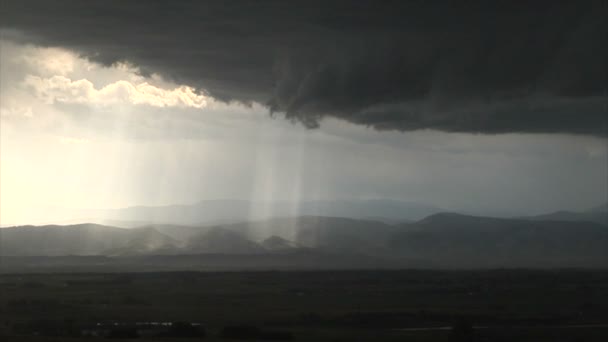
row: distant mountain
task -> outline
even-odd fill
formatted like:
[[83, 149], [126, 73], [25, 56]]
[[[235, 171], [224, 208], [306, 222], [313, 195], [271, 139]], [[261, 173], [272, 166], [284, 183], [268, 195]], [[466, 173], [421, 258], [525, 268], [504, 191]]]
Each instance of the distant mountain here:
[[104, 251], [103, 254], [113, 256], [156, 254], [179, 254], [178, 241], [162, 233], [153, 228], [149, 227], [147, 228], [138, 228], [130, 230], [130, 237], [125, 246]]
[[216, 227], [208, 231], [193, 237], [187, 244], [185, 249], [188, 253], [225, 254], [255, 254], [264, 253], [266, 250], [259, 244], [249, 240], [240, 234], [230, 230], [218, 227]]
[[64, 226], [51, 225], [47, 226], [23, 226], [0, 229], [0, 255], [31, 256], [97, 255], [103, 255], [128, 252], [133, 253], [142, 252], [151, 253], [159, 249], [174, 246], [174, 240], [152, 229], [126, 229], [93, 224], [80, 224]]
[[589, 212], [599, 212], [608, 213], [608, 202], [607, 202], [603, 204], [592, 208], [587, 211]]
[[220, 227], [240, 234], [254, 241], [262, 241], [271, 236], [276, 236], [288, 241], [292, 241], [302, 247], [323, 249], [335, 252], [364, 253], [369, 253], [374, 250], [383, 248], [390, 234], [397, 230], [396, 226], [386, 224], [382, 222], [335, 217], [304, 216], [292, 218], [278, 218], [220, 226]]
[[602, 207], [597, 207], [592, 210], [583, 212], [559, 211], [547, 214], [540, 215], [534, 216], [523, 217], [523, 219], [538, 221], [557, 221], [580, 222], [593, 222], [601, 224], [608, 226], [608, 211], [602, 211]]
[[93, 224], [80, 224], [64, 226], [51, 225], [45, 226], [23, 226], [0, 229], [0, 254], [5, 255], [53, 256], [58, 255], [98, 255], [107, 250], [123, 246], [130, 238], [130, 230]]
[[[179, 260], [212, 260], [214, 267], [238, 267], [246, 264], [247, 268], [268, 267], [289, 268], [288, 259], [303, 267], [315, 267], [315, 261], [332, 260], [333, 265], [345, 265], [350, 268], [357, 266], [355, 260], [361, 260], [362, 265], [385, 265], [395, 267], [417, 265], [427, 267], [460, 268], [547, 267], [557, 268], [572, 267], [608, 267], [608, 227], [593, 222], [547, 221], [482, 217], [450, 213], [438, 213], [412, 223], [392, 225], [376, 221], [334, 217], [309, 216], [290, 218], [279, 218], [206, 227], [193, 227], [169, 225], [156, 225], [132, 229], [127, 229], [91, 224], [64, 226], [26, 226], [0, 229], [0, 253], [4, 256], [26, 257], [79, 256], [111, 256], [109, 263], [115, 265], [123, 263], [112, 258], [124, 258], [132, 268], [138, 260], [149, 262], [162, 259], [170, 269], [179, 269]], [[181, 269], [201, 269], [210, 265], [183, 264]], [[43, 263], [39, 257], [19, 261], [29, 263]], [[86, 264], [92, 259], [76, 258]], [[144, 264], [150, 269], [157, 269], [151, 264]], [[167, 257], [155, 260], [153, 255]], [[264, 262], [258, 266], [253, 260]], [[329, 266], [318, 264], [319, 269]], [[203, 254], [212, 257], [196, 257]]]
[[296, 203], [279, 201], [273, 202], [255, 202], [240, 200], [208, 200], [189, 205], [151, 206], [139, 206], [113, 210], [105, 210], [94, 213], [87, 212], [87, 216], [97, 215], [100, 220], [121, 222], [147, 222], [151, 224], [169, 224], [197, 226], [225, 224], [280, 217], [315, 216], [327, 216], [363, 219], [372, 217], [387, 222], [401, 223], [405, 221], [418, 220], [429, 215], [442, 211], [442, 209], [418, 203], [381, 199], [376, 200], [328, 201], [307, 201]]
[[[336, 217], [303, 216], [292, 218], [279, 218], [212, 226], [197, 227], [170, 225], [151, 225], [145, 227], [152, 228], [186, 244], [189, 252], [212, 253], [236, 253], [225, 246], [231, 246], [239, 252], [243, 251], [243, 245], [252, 246], [248, 243], [243, 243], [243, 239], [259, 244], [251, 251], [258, 252], [259, 246], [271, 250], [279, 249], [279, 244], [291, 245], [301, 248], [315, 248], [333, 252], [377, 254], [376, 251], [385, 247], [389, 235], [397, 230], [396, 226], [369, 220], [360, 220]], [[222, 241], [217, 240], [222, 237]]]
[[151, 228], [176, 240], [181, 244], [183, 244], [193, 237], [202, 233], [209, 231], [213, 227], [207, 226], [202, 226], [197, 227], [193, 226], [175, 225], [167, 224], [151, 224], [140, 227], [143, 228]]
[[263, 247], [268, 251], [279, 251], [277, 252], [293, 251], [296, 249], [301, 248], [297, 244], [275, 235], [274, 235], [261, 242], [262, 247]]
[[401, 231], [392, 236], [389, 245], [394, 254], [410, 258], [414, 257], [434, 262], [445, 266], [462, 267], [608, 267], [608, 229], [604, 226], [589, 222], [536, 221], [517, 219], [504, 219], [470, 216], [455, 214], [442, 213], [430, 216], [416, 223], [403, 226]]
[[119, 209], [99, 211], [97, 215], [108, 220], [139, 221], [144, 221], [153, 224], [169, 224], [182, 225], [219, 224], [242, 221], [248, 219], [253, 209], [248, 201], [234, 200], [208, 200], [189, 205], [145, 206], [137, 206]]
[[445, 211], [443, 209], [420, 203], [388, 199], [371, 199], [367, 200], [359, 200], [313, 201], [303, 202], [300, 206], [298, 216], [319, 216], [340, 217], [358, 219], [366, 219], [375, 218], [379, 220], [395, 222], [413, 221], [421, 219], [429, 215]]
[[296, 219], [297, 225], [297, 229], [294, 241], [300, 245], [312, 248], [318, 248], [341, 252], [346, 252], [370, 254], [375, 254], [376, 249], [382, 249], [386, 244], [388, 237], [397, 230], [394, 226], [375, 221], [359, 220], [330, 217], [302, 217]]

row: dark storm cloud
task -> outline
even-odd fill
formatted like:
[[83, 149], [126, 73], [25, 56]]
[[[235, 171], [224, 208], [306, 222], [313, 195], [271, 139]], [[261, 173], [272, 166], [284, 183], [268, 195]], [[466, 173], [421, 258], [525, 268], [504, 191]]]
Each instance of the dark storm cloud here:
[[176, 81], [198, 86], [223, 101], [258, 102], [266, 104], [273, 111], [314, 128], [323, 116], [332, 116], [379, 129], [411, 130], [416, 129], [490, 133], [513, 132], [559, 132], [606, 136], [608, 129], [606, 116], [607, 58], [607, 3], [599, 1], [474, 2], [390, 1], [314, 2], [271, 1], [257, 2], [187, 2], [177, 1], [155, 2], [15, 1], [4, 1], [1, 19], [2, 26], [24, 32], [28, 40], [39, 44], [69, 47], [105, 65], [126, 60], [140, 67], [143, 72], [156, 72]]

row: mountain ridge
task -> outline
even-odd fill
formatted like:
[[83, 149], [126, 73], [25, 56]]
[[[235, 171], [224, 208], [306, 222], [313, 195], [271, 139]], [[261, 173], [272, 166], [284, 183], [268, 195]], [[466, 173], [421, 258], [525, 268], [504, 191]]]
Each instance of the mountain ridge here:
[[[306, 216], [294, 218], [280, 218], [236, 224], [205, 227], [158, 226], [166, 231], [161, 232], [153, 226], [131, 229], [86, 224], [65, 226], [21, 227], [5, 228], [0, 231], [0, 241], [3, 247], [0, 253], [4, 255], [27, 256], [95, 255], [117, 257], [131, 256], [205, 254], [224, 255], [253, 255], [307, 253], [311, 255], [323, 254], [342, 255], [359, 255], [386, 261], [419, 260], [425, 264], [449, 267], [608, 267], [608, 227], [592, 222], [547, 221], [476, 216], [453, 213], [436, 213], [414, 223], [395, 225], [389, 225], [382, 222], [347, 218]], [[172, 229], [177, 229], [179, 236], [185, 228], [188, 232], [181, 240], [171, 236]]]

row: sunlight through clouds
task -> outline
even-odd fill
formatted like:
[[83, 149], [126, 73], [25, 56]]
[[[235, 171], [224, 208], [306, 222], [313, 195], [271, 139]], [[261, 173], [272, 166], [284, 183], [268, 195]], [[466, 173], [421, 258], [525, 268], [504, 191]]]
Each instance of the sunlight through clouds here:
[[[606, 179], [606, 140], [591, 137], [551, 136], [516, 134], [492, 135], [450, 134], [436, 131], [384, 132], [328, 117], [317, 131], [283, 120], [271, 118], [262, 103], [223, 102], [188, 84], [175, 83], [156, 74], [142, 73], [136, 65], [123, 62], [110, 65], [98, 64], [68, 49], [30, 46], [0, 39], [0, 84], [0, 118], [1, 224], [42, 222], [49, 219], [46, 212], [69, 219], [73, 209], [90, 208], [104, 209], [135, 205], [162, 205], [220, 199], [235, 199], [256, 202], [248, 211], [251, 219], [277, 215], [271, 202], [283, 202], [287, 213], [296, 215], [305, 201], [343, 199], [365, 199], [384, 198], [423, 202], [470, 212], [493, 213], [507, 207], [522, 213], [549, 211], [555, 208], [585, 208], [604, 202]], [[39, 209], [49, 205], [65, 207], [65, 211]], [[520, 180], [516, 187], [504, 174]]]

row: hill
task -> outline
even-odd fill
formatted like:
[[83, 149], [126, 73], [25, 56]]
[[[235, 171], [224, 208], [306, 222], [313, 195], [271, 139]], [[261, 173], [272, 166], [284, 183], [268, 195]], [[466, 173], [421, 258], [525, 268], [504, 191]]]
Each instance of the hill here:
[[0, 229], [0, 241], [1, 245], [0, 254], [4, 255], [31, 256], [89, 255], [98, 255], [107, 250], [124, 246], [131, 236], [130, 230], [94, 224], [79, 224], [63, 226], [54, 225], [40, 226], [23, 226]]
[[301, 248], [297, 244], [275, 235], [274, 235], [261, 242], [261, 244], [267, 251], [282, 252], [293, 251], [296, 249]]
[[323, 249], [333, 252], [368, 253], [375, 249], [383, 248], [386, 244], [388, 237], [397, 230], [396, 226], [386, 224], [378, 221], [362, 220], [338, 217], [303, 216], [292, 218], [279, 218], [219, 226], [224, 229], [236, 232], [254, 241], [260, 242], [269, 237], [275, 236], [294, 243], [301, 247]]
[[92, 224], [80, 224], [64, 226], [51, 225], [45, 226], [23, 226], [0, 229], [0, 255], [25, 256], [55, 256], [78, 255], [108, 255], [128, 253], [153, 253], [160, 249], [171, 247], [175, 245], [174, 240], [167, 236], [153, 229], [128, 229]]
[[401, 231], [392, 236], [389, 245], [394, 254], [406, 257], [415, 257], [449, 267], [608, 267], [608, 229], [604, 226], [594, 223], [586, 222], [535, 221], [516, 219], [505, 219], [469, 216], [457, 214], [442, 213], [430, 216], [416, 223], [403, 226]]
[[178, 241], [150, 227], [146, 228], [138, 228], [130, 230], [130, 236], [125, 246], [109, 250], [104, 251], [103, 254], [112, 256], [123, 255], [134, 255], [157, 254], [179, 254]]
[[523, 219], [538, 221], [557, 221], [580, 222], [592, 222], [608, 226], [608, 211], [603, 211], [601, 207], [597, 207], [592, 210], [583, 212], [559, 211], [547, 214], [539, 215], [535, 216], [525, 217]]
[[240, 234], [230, 230], [218, 227], [216, 227], [204, 233], [193, 237], [186, 245], [185, 250], [189, 253], [222, 254], [257, 254], [264, 253], [266, 250], [260, 245], [247, 239]]

